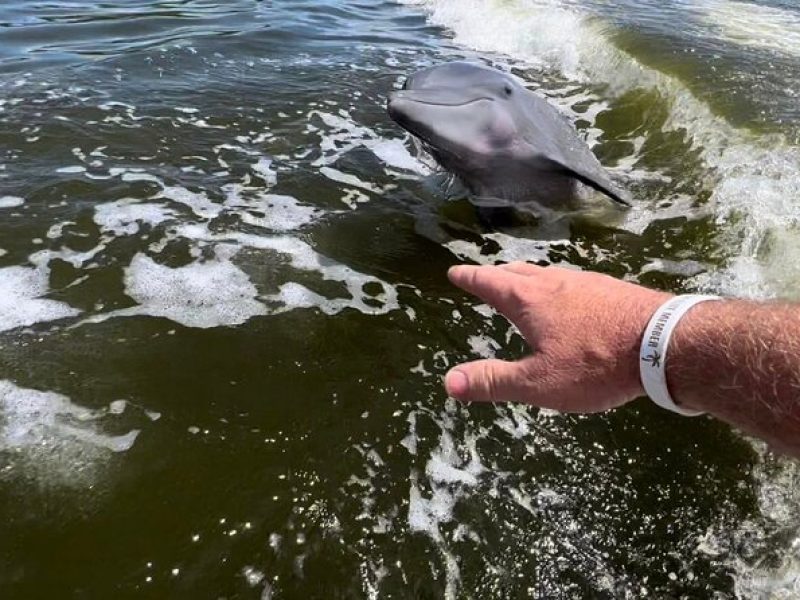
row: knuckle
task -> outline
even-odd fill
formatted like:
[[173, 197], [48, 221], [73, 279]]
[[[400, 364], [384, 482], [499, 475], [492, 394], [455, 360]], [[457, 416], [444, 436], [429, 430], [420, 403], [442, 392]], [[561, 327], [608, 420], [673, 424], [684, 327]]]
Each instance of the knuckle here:
[[487, 398], [493, 401], [499, 400], [498, 394], [499, 390], [497, 378], [496, 374], [489, 364], [484, 365], [482, 378], [484, 382], [485, 391]]

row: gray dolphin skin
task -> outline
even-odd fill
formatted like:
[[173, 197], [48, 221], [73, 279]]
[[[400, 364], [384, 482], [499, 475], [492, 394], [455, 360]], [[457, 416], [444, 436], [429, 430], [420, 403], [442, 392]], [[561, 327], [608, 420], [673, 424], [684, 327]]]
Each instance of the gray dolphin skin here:
[[494, 199], [512, 202], [535, 201], [549, 208], [575, 200], [579, 182], [599, 191], [620, 204], [631, 206], [626, 194], [613, 184], [597, 159], [566, 117], [544, 99], [526, 89], [514, 78], [497, 70], [468, 62], [451, 62], [425, 69], [409, 76], [403, 89], [390, 94], [387, 109], [390, 116], [396, 123], [420, 139], [441, 166], [459, 177], [476, 198]]

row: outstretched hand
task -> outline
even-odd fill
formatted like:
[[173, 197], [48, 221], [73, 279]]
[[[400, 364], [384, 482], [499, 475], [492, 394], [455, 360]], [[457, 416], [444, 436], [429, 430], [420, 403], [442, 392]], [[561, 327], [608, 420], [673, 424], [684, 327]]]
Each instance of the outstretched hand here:
[[451, 282], [493, 306], [517, 327], [533, 350], [531, 354], [515, 362], [492, 359], [461, 364], [450, 370], [444, 379], [447, 392], [457, 399], [467, 401], [517, 401], [566, 412], [596, 412], [616, 407], [644, 394], [640, 381], [638, 359], [641, 337], [650, 317], [670, 295], [599, 274], [552, 267], [545, 268], [519, 262], [498, 266], [455, 266], [448, 273]]

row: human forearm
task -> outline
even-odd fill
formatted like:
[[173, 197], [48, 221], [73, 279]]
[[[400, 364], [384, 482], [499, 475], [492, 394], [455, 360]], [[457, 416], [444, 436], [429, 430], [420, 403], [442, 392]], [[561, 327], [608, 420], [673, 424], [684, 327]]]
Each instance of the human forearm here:
[[[639, 377], [639, 347], [649, 319], [671, 295], [594, 273], [515, 263], [501, 266], [460, 266], [449, 271], [452, 282], [498, 309], [516, 325], [533, 350], [519, 361], [482, 360], [455, 366], [444, 379], [448, 393], [464, 401], [518, 401], [566, 412], [596, 412], [620, 406], [645, 393]], [[703, 411], [762, 438], [783, 451], [800, 456], [800, 306], [725, 300], [696, 304], [678, 323], [669, 344], [665, 362], [668, 391], [678, 406]]]
[[767, 441], [780, 450], [800, 456], [800, 307], [784, 304], [725, 300], [697, 305], [680, 322], [671, 340], [666, 365], [668, 387], [675, 401], [682, 406], [704, 411]]

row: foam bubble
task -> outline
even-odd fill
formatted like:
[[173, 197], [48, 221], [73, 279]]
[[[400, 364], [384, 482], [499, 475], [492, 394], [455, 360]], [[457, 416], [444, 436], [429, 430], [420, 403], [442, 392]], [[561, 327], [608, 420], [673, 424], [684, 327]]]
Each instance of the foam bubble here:
[[152, 227], [175, 217], [175, 212], [162, 205], [151, 203], [140, 203], [133, 199], [123, 199], [95, 206], [94, 222], [104, 231], [112, 233], [118, 236], [138, 234], [140, 224], [147, 224]]
[[[286, 195], [268, 194], [261, 192], [256, 192], [251, 199], [246, 199], [243, 195], [244, 188], [238, 185], [226, 187], [227, 197], [224, 205], [229, 208], [244, 208], [249, 210], [238, 213], [243, 222], [275, 231], [290, 231], [312, 222], [324, 213], [313, 207], [301, 204], [296, 198]], [[264, 216], [255, 216], [250, 211], [256, 211]]]
[[24, 204], [24, 199], [20, 197], [12, 196], [0, 196], [0, 209], [5, 208], [11, 208], [18, 207]]
[[68, 397], [52, 392], [45, 392], [19, 387], [7, 380], [0, 380], [0, 406], [2, 410], [3, 423], [0, 429], [0, 450], [17, 449], [51, 443], [61, 443], [60, 438], [70, 438], [116, 452], [122, 452], [131, 448], [139, 432], [135, 429], [124, 435], [116, 436], [101, 435], [87, 427], [80, 425], [99, 418], [103, 413], [85, 409], [71, 403]]
[[275, 185], [277, 182], [277, 171], [271, 167], [273, 161], [269, 158], [263, 157], [258, 160], [258, 162], [252, 166], [252, 170], [264, 180], [267, 185]]
[[2, 470], [2, 477], [13, 477], [17, 471], [21, 477], [37, 479], [40, 483], [73, 486], [91, 485], [96, 468], [113, 454], [127, 451], [134, 445], [140, 431], [134, 428], [121, 435], [113, 435], [103, 432], [102, 425], [109, 416], [118, 419], [121, 415], [108, 409], [91, 410], [72, 403], [68, 397], [60, 394], [21, 387], [8, 380], [0, 380], [0, 454], [9, 453], [7, 468]]
[[160, 196], [187, 206], [199, 217], [206, 219], [217, 217], [222, 210], [222, 205], [212, 202], [204, 192], [193, 192], [181, 186], [168, 186], [164, 185]]
[[56, 169], [56, 173], [72, 174], [83, 173], [87, 170], [84, 166], [67, 166]]
[[430, 173], [430, 169], [423, 163], [412, 155], [401, 139], [378, 139], [365, 144], [376, 156], [388, 166], [407, 171], [419, 174], [426, 175]]
[[256, 300], [257, 290], [245, 273], [228, 261], [218, 258], [203, 262], [191, 263], [183, 267], [171, 268], [157, 263], [146, 255], [138, 253], [125, 270], [125, 291], [139, 306], [110, 313], [104, 317], [143, 315], [166, 318], [186, 326], [204, 328], [242, 324], [254, 316], [266, 314], [266, 308]]
[[[440, 429], [438, 444], [431, 452], [425, 468], [426, 486], [431, 492], [425, 494], [420, 483], [421, 476], [412, 470], [410, 480], [408, 514], [408, 525], [410, 530], [426, 534], [434, 543], [441, 556], [445, 571], [445, 598], [455, 598], [460, 584], [460, 571], [456, 557], [446, 541], [441, 528], [455, 519], [454, 510], [459, 501], [465, 498], [478, 487], [480, 477], [486, 470], [482, 463], [476, 447], [477, 436], [467, 433], [459, 449], [453, 436], [456, 424], [454, 401], [449, 400], [446, 407], [434, 421]], [[413, 446], [416, 453], [416, 418], [408, 420], [414, 440]], [[465, 449], [469, 459], [461, 458]]]
[[242, 570], [242, 575], [250, 586], [254, 587], [261, 583], [265, 579], [265, 574], [261, 571], [251, 566], [245, 566]]
[[13, 266], [0, 269], [0, 332], [16, 328], [78, 315], [80, 311], [62, 302], [41, 298], [49, 289], [49, 270], [45, 267], [29, 268], [18, 266]]
[[379, 193], [380, 191], [379, 187], [373, 184], [365, 182], [354, 175], [344, 173], [336, 169], [329, 167], [321, 167], [319, 171], [323, 175], [331, 180], [365, 190], [375, 193]]
[[496, 340], [486, 335], [471, 335], [467, 341], [473, 353], [484, 358], [494, 358], [496, 352], [501, 346]]
[[[227, 234], [211, 234], [205, 226], [196, 225], [179, 227], [176, 234], [191, 239], [231, 243], [235, 243], [241, 246], [281, 253], [289, 257], [291, 267], [302, 271], [317, 272], [326, 280], [343, 283], [351, 297], [347, 298], [326, 298], [313, 292], [301, 284], [294, 282], [284, 283], [277, 294], [264, 298], [277, 306], [273, 312], [281, 312], [298, 308], [317, 307], [327, 314], [335, 314], [346, 308], [353, 308], [367, 314], [384, 314], [399, 308], [397, 290], [389, 284], [377, 278], [361, 273], [334, 261], [318, 253], [307, 243], [297, 238], [287, 235], [273, 236], [261, 236], [236, 232]], [[381, 291], [371, 296], [365, 292], [366, 286], [375, 286]]]
[[318, 167], [330, 165], [346, 153], [358, 147], [364, 147], [370, 150], [383, 162], [388, 166], [398, 169], [423, 174], [429, 174], [431, 170], [427, 166], [412, 156], [405, 146], [402, 139], [395, 138], [391, 139], [383, 138], [373, 130], [357, 123], [346, 113], [342, 115], [336, 115], [322, 111], [314, 110], [309, 113], [308, 117], [318, 117], [329, 130], [321, 131], [313, 125], [309, 125], [309, 130], [317, 132], [320, 137], [320, 148], [323, 155], [311, 164]]
[[568, 246], [572, 244], [569, 240], [543, 241], [519, 238], [498, 232], [484, 234], [483, 238], [494, 242], [501, 248], [495, 253], [486, 253], [482, 245], [464, 240], [452, 240], [444, 244], [452, 253], [460, 258], [469, 260], [482, 264], [493, 264], [497, 262], [530, 261], [549, 261], [548, 249], [555, 245]]

